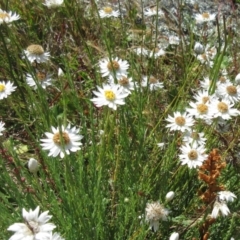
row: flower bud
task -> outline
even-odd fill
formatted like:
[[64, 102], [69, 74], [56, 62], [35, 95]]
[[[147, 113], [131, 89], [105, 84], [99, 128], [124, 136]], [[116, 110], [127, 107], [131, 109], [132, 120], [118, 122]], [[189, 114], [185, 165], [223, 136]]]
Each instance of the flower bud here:
[[165, 199], [166, 197], [166, 201], [170, 201], [174, 198], [175, 194], [173, 191], [171, 191], [167, 193]]
[[196, 42], [194, 46], [194, 50], [196, 54], [202, 54], [204, 51], [204, 47], [201, 43], [197, 42]]
[[169, 240], [178, 240], [179, 238], [179, 233], [175, 232], [173, 232], [170, 237]]
[[235, 82], [236, 84], [240, 84], [240, 74], [239, 72], [235, 78]]
[[28, 162], [28, 168], [31, 173], [37, 172], [39, 167], [39, 164], [37, 160], [33, 158], [30, 158]]

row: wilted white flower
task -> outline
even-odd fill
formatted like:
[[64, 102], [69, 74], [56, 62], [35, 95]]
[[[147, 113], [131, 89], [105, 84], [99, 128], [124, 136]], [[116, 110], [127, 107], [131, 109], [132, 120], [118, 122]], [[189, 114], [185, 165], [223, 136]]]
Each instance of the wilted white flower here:
[[205, 145], [206, 140], [208, 140], [204, 137], [204, 133], [198, 132], [191, 130], [193, 131], [185, 131], [183, 137], [183, 142], [191, 144], [195, 142], [199, 145]]
[[152, 203], [147, 203], [145, 210], [146, 212], [145, 216], [145, 220], [149, 223], [151, 228], [153, 228], [154, 231], [157, 231], [159, 227], [159, 220], [167, 220], [167, 216], [169, 215], [169, 211], [162, 206], [159, 202], [154, 202]]
[[39, 215], [39, 209], [40, 211], [39, 205], [34, 211], [30, 209], [28, 213], [23, 207], [22, 211], [22, 215], [24, 220], [24, 223], [14, 223], [6, 230], [15, 232], [14, 235], [8, 240], [39, 240], [46, 239], [46, 240], [50, 238], [52, 230], [56, 227], [55, 225], [51, 223], [46, 223], [53, 217], [49, 215], [47, 210]]
[[226, 203], [224, 202], [226, 201], [221, 201], [221, 202], [217, 200], [216, 200], [214, 204], [213, 209], [211, 215], [212, 218], [217, 218], [217, 216], [218, 218], [220, 211], [223, 217], [224, 217], [230, 214], [230, 211]]
[[45, 3], [42, 4], [46, 6], [49, 8], [54, 8], [58, 7], [62, 5], [64, 1], [62, 0], [45, 0]]
[[58, 127], [56, 128], [52, 127], [52, 133], [47, 132], [44, 134], [48, 137], [45, 139], [41, 139], [41, 146], [42, 146], [44, 150], [48, 150], [50, 151], [48, 155], [49, 156], [57, 157], [60, 153], [60, 157], [62, 158], [66, 155], [65, 154], [69, 155], [70, 151], [75, 152], [81, 149], [80, 147], [83, 143], [79, 142], [83, 137], [83, 136], [78, 134], [80, 130], [75, 127], [71, 128], [70, 123], [67, 127], [61, 126], [63, 127]]
[[33, 173], [37, 172], [39, 168], [39, 164], [37, 160], [33, 158], [30, 158], [28, 162], [28, 166], [29, 172]]
[[146, 87], [148, 86], [150, 90], [150, 91], [157, 90], [163, 88], [163, 83], [161, 82], [159, 82], [159, 80], [152, 76], [148, 77], [149, 76], [144, 76], [141, 83], [142, 87]]
[[93, 91], [93, 93], [97, 96], [94, 98], [90, 100], [98, 107], [101, 107], [105, 105], [106, 105], [114, 110], [118, 109], [117, 108], [117, 105], [124, 105], [125, 103], [125, 99], [129, 94], [130, 93], [123, 92], [123, 90], [121, 86], [116, 84], [104, 84], [102, 88], [98, 86], [97, 87], [98, 91]]
[[46, 87], [51, 85], [52, 83], [51, 75], [41, 71], [40, 71], [35, 74], [37, 75], [33, 77], [32, 75], [28, 74], [27, 73], [26, 80], [28, 85], [32, 87], [36, 90], [39, 84], [43, 89], [46, 89]]
[[149, 57], [154, 57], [155, 59], [161, 56], [164, 56], [166, 52], [161, 48], [159, 47], [154, 48], [152, 51], [149, 52]]
[[178, 240], [179, 238], [179, 233], [175, 232], [173, 232], [170, 237], [169, 240]]
[[174, 198], [175, 194], [173, 191], [171, 191], [167, 193], [165, 199], [167, 200], [165, 201], [170, 201]]
[[24, 54], [25, 54], [27, 58], [31, 63], [35, 61], [38, 63], [42, 63], [47, 61], [49, 60], [50, 54], [49, 52], [45, 52], [42, 46], [41, 45], [33, 44], [31, 45], [29, 45], [25, 51], [24, 49]]
[[1, 8], [0, 10], [0, 26], [3, 23], [7, 23], [7, 24], [17, 20], [20, 19], [20, 16], [15, 13], [10, 12], [12, 11], [7, 12], [2, 10]]
[[172, 35], [174, 36], [169, 36], [168, 40], [169, 38], [169, 44], [172, 45], [179, 45], [180, 40], [178, 36], [176, 36]]
[[116, 11], [111, 8], [112, 7], [106, 6], [108, 7], [103, 7], [99, 12], [99, 16], [102, 18], [117, 17], [121, 16], [120, 15], [120, 14], [119, 10], [116, 10]]
[[218, 197], [221, 201], [232, 202], [236, 199], [234, 198], [237, 198], [237, 196], [233, 193], [229, 191], [221, 191], [219, 192], [218, 193]]
[[10, 95], [11, 95], [11, 93], [15, 91], [16, 87], [12, 85], [14, 84], [9, 81], [7, 82], [1, 81], [0, 84], [0, 100], [6, 98]]
[[118, 83], [121, 87], [122, 85], [122, 89], [124, 93], [125, 92], [129, 94], [134, 90], [134, 82], [133, 82], [131, 77], [126, 77], [124, 76], [118, 80]]

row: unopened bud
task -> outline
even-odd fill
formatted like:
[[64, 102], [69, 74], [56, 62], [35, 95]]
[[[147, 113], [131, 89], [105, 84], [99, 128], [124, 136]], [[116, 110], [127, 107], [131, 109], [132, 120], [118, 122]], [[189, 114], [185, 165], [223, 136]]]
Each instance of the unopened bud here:
[[38, 161], [36, 159], [32, 158], [30, 158], [28, 162], [28, 168], [31, 173], [34, 173], [38, 171], [39, 165]]
[[170, 201], [174, 198], [175, 194], [173, 191], [171, 191], [167, 193], [165, 199], [166, 197], [166, 201]]
[[173, 232], [170, 237], [169, 240], [178, 240], [179, 238], [179, 233], [175, 232]]
[[204, 47], [201, 43], [197, 42], [196, 42], [194, 46], [194, 50], [196, 54], [202, 54], [204, 51]]

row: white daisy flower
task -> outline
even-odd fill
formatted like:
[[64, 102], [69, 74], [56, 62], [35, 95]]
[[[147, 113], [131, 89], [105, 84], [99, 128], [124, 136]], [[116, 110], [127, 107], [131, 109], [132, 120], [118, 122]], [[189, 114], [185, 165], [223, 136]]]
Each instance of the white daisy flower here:
[[18, 14], [14, 13], [10, 12], [12, 11], [7, 12], [2, 10], [1, 8], [0, 10], [0, 26], [3, 23], [7, 23], [7, 24], [20, 19], [20, 16]]
[[108, 77], [114, 79], [115, 76], [117, 79], [121, 79], [123, 76], [127, 76], [127, 71], [129, 67], [129, 65], [127, 61], [116, 58], [112, 60], [108, 59], [110, 58], [106, 58], [99, 61], [99, 63], [100, 71], [103, 77], [110, 76]]
[[65, 239], [61, 237], [59, 233], [55, 232], [54, 235], [52, 232], [51, 235], [47, 240], [65, 240]]
[[196, 14], [195, 17], [196, 22], [198, 23], [202, 23], [207, 22], [214, 21], [216, 17], [216, 14], [211, 14], [207, 12], [205, 12], [201, 14]]
[[129, 94], [130, 93], [123, 92], [122, 88], [120, 85], [116, 84], [104, 84], [102, 88], [98, 86], [97, 87], [98, 91], [93, 91], [93, 93], [98, 97], [96, 97], [90, 100], [98, 107], [101, 107], [105, 105], [106, 105], [114, 110], [118, 109], [117, 108], [117, 105], [123, 105], [125, 104], [125, 100], [124, 100]]
[[39, 209], [40, 211], [39, 205], [34, 211], [30, 209], [28, 213], [23, 207], [22, 211], [22, 215], [24, 220], [24, 223], [15, 223], [6, 230], [15, 232], [14, 235], [8, 240], [23, 240], [44, 239], [48, 239], [51, 235], [52, 230], [56, 227], [55, 225], [51, 223], [46, 223], [53, 217], [49, 215], [48, 214], [49, 210], [44, 212], [39, 215]]
[[99, 13], [100, 18], [104, 18], [115, 17], [119, 17], [120, 15], [120, 14], [119, 10], [116, 10], [116, 11], [111, 8], [110, 6], [105, 6], [107, 7], [102, 7], [104, 8], [100, 10]]
[[5, 129], [4, 125], [6, 124], [1, 121], [0, 124], [0, 136], [4, 134], [2, 133]]
[[204, 147], [205, 146], [199, 145], [195, 142], [191, 143], [193, 144], [187, 143], [180, 148], [182, 154], [179, 155], [180, 160], [182, 165], [183, 165], [187, 164], [190, 169], [195, 168], [202, 165], [205, 160], [207, 159], [208, 155], [204, 153], [206, 151]]
[[31, 63], [35, 61], [38, 63], [48, 62], [47, 61], [49, 60], [50, 54], [49, 52], [45, 52], [42, 46], [41, 45], [33, 44], [31, 45], [29, 45], [25, 51], [24, 49], [24, 54], [25, 54], [27, 58]]
[[[213, 98], [213, 96], [211, 95], [209, 95], [207, 88], [208, 90], [209, 86], [210, 83], [206, 83], [208, 84], [206, 87], [207, 89], [202, 89], [197, 92], [196, 93], [193, 97], [196, 101], [196, 103], [198, 103], [209, 104]], [[203, 81], [202, 84], [203, 87], [205, 85]]]
[[189, 102], [190, 108], [186, 108], [186, 111], [190, 114], [188, 115], [193, 116], [198, 119], [198, 118], [200, 119], [207, 120], [212, 118], [212, 113], [211, 111], [208, 103], [201, 103]]
[[204, 146], [206, 142], [207, 139], [204, 137], [204, 133], [198, 132], [191, 130], [193, 131], [185, 131], [183, 137], [183, 142], [190, 144], [190, 145], [195, 142], [199, 145], [200, 145]]
[[163, 205], [162, 205], [158, 202], [154, 202], [152, 203], [147, 203], [145, 210], [145, 220], [150, 224], [150, 228], [154, 228], [152, 229], [156, 232], [158, 230], [159, 226], [159, 220], [161, 220], [166, 221], [169, 214], [169, 211], [166, 209], [165, 209]]
[[229, 120], [230, 119], [234, 116], [238, 116], [240, 113], [237, 109], [233, 108], [234, 104], [230, 103], [230, 101], [224, 99], [221, 101], [217, 99], [213, 99], [210, 106], [211, 109], [210, 110], [212, 113], [214, 118], [220, 117], [225, 120]]
[[223, 217], [225, 216], [228, 216], [230, 213], [230, 211], [226, 203], [224, 202], [226, 201], [221, 201], [221, 202], [217, 200], [216, 200], [214, 204], [213, 209], [211, 215], [211, 217], [216, 219], [219, 215], [220, 211]]
[[39, 71], [39, 72], [36, 73], [36, 77], [31, 76], [33, 75], [27, 74], [26, 78], [27, 84], [31, 87], [32, 87], [36, 90], [39, 84], [43, 89], [46, 89], [46, 87], [51, 85], [52, 83], [51, 75], [44, 72]]
[[178, 111], [173, 113], [173, 117], [169, 115], [166, 120], [166, 121], [171, 122], [165, 126], [168, 128], [170, 128], [170, 130], [174, 131], [178, 130], [182, 132], [189, 131], [190, 131], [192, 126], [194, 125], [194, 121], [192, 117], [187, 114], [186, 112], [182, 114]]
[[134, 86], [135, 86], [134, 81], [133, 83], [131, 76], [130, 78], [128, 77], [123, 76], [122, 78], [118, 80], [118, 84], [121, 86], [122, 86], [123, 93], [124, 92], [130, 94], [132, 90], [133, 91], [135, 89]]
[[161, 56], [164, 56], [165, 55], [165, 51], [161, 48], [157, 47], [156, 48], [149, 52], [149, 57], [154, 57], [155, 59]]
[[65, 152], [68, 156], [71, 152], [75, 152], [81, 149], [80, 147], [83, 143], [79, 142], [83, 137], [83, 136], [78, 134], [80, 130], [75, 127], [71, 128], [70, 124], [65, 128], [63, 125], [61, 128], [57, 127], [58, 128], [51, 127], [52, 131], [52, 133], [47, 132], [44, 134], [48, 137], [45, 139], [41, 139], [42, 144], [40, 144], [43, 148], [44, 150], [48, 150], [50, 151], [48, 155], [49, 156], [57, 157], [60, 153], [60, 157], [63, 158], [65, 156]]
[[14, 84], [9, 81], [8, 82], [0, 81], [0, 100], [6, 98], [10, 95], [11, 95], [11, 93], [15, 91], [16, 87], [12, 85]]
[[237, 198], [237, 196], [233, 193], [229, 191], [221, 191], [219, 192], [218, 193], [218, 197], [221, 201], [232, 202], [236, 199], [234, 198]]
[[45, 3], [42, 4], [46, 6], [49, 8], [54, 8], [58, 7], [62, 5], [64, 1], [62, 0], [45, 0]]
[[160, 18], [160, 17], [164, 17], [164, 12], [159, 8], [158, 10], [157, 7], [150, 7], [152, 8], [148, 8], [144, 10], [144, 14], [146, 17], [157, 16]]
[[240, 86], [235, 86], [230, 83], [226, 84], [224, 84], [218, 85], [218, 86], [216, 90], [217, 94], [220, 98], [225, 99], [231, 102], [231, 103], [235, 103], [239, 102], [240, 98]]
[[157, 90], [163, 88], [163, 83], [159, 82], [159, 80], [152, 76], [148, 77], [149, 76], [144, 76], [142, 80], [141, 85], [143, 87], [149, 87], [150, 91]]

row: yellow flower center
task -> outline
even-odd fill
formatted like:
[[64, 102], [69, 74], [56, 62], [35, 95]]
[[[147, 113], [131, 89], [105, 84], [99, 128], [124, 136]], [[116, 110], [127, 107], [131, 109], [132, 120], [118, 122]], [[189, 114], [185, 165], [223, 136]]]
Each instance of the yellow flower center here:
[[149, 78], [149, 83], [154, 84], [158, 82], [158, 81], [155, 77], [151, 76]]
[[200, 138], [198, 133], [196, 132], [192, 132], [191, 134], [191, 138], [193, 138], [195, 140], [199, 140], [199, 138]]
[[106, 98], [106, 99], [111, 101], [115, 100], [116, 97], [114, 92], [111, 90], [106, 90], [105, 89], [104, 94]]
[[237, 94], [237, 90], [236, 86], [232, 86], [234, 85], [230, 86], [226, 86], [228, 87], [226, 89], [229, 95], [236, 95]]
[[205, 12], [202, 14], [202, 17], [205, 19], [209, 19], [210, 16], [209, 13]]
[[197, 104], [197, 110], [200, 114], [204, 114], [207, 113], [208, 109], [208, 106], [204, 104], [200, 103], [201, 104]]
[[111, 14], [113, 10], [111, 7], [104, 7], [103, 10], [106, 14]]
[[118, 79], [118, 83], [122, 86], [125, 86], [129, 84], [129, 82], [128, 78], [124, 77], [122, 77], [119, 81]]
[[175, 118], [175, 123], [180, 126], [184, 126], [186, 122], [185, 118], [181, 116], [179, 116]]
[[227, 79], [226, 77], [222, 76], [219, 78], [219, 80], [221, 83], [225, 83]]
[[209, 101], [209, 97], [208, 96], [204, 96], [203, 98], [202, 96], [202, 101], [204, 104], [208, 102]]
[[221, 102], [219, 103], [218, 103], [217, 107], [219, 111], [219, 112], [224, 113], [226, 113], [228, 110], [228, 105], [226, 103], [222, 102]]
[[107, 67], [109, 70], [110, 71], [117, 70], [121, 67], [120, 66], [118, 62], [114, 60], [115, 61], [109, 62], [108, 61]]
[[53, 142], [58, 145], [61, 145], [62, 142], [65, 146], [66, 145], [70, 143], [70, 138], [68, 134], [69, 133], [64, 132], [63, 131], [61, 135], [58, 131], [58, 133], [55, 133], [53, 137]]
[[6, 18], [10, 18], [9, 14], [2, 12], [0, 14], [0, 19], [4, 19], [3, 20]]
[[35, 75], [37, 75], [37, 79], [40, 81], [42, 81], [46, 79], [46, 73], [42, 72], [39, 72]]
[[198, 156], [198, 154], [196, 150], [191, 150], [188, 154], [188, 158], [191, 160], [196, 160]]
[[38, 55], [42, 55], [44, 52], [44, 50], [42, 46], [41, 45], [33, 44], [27, 47], [27, 51], [32, 54]]
[[0, 84], [0, 92], [4, 92], [5, 90], [5, 85], [4, 84]]

